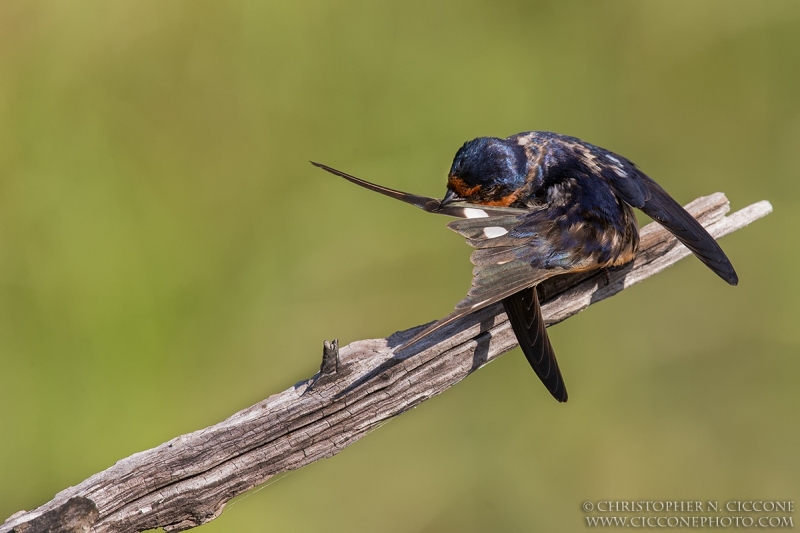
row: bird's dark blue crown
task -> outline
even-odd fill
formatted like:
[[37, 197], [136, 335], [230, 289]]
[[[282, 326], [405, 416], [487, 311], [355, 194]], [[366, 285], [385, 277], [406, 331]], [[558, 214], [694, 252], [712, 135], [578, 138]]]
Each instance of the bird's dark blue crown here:
[[449, 174], [450, 178], [457, 178], [467, 187], [472, 188], [478, 186], [480, 191], [488, 198], [492, 196], [500, 197], [511, 193], [524, 185], [527, 173], [527, 158], [524, 148], [515, 142], [491, 137], [480, 137], [465, 143], [456, 154]]

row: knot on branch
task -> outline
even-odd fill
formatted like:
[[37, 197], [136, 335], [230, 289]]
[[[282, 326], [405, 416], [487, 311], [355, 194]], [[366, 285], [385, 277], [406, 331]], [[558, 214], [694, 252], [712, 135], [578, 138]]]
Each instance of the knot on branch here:
[[12, 533], [87, 533], [100, 516], [94, 501], [81, 496], [71, 498], [59, 507], [48, 511], [30, 521], [19, 524], [12, 529]]

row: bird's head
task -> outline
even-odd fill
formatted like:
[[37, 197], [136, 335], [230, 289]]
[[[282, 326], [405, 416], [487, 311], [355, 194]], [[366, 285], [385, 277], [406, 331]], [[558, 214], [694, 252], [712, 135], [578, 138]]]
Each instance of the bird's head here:
[[480, 137], [464, 144], [457, 152], [448, 176], [447, 193], [442, 201], [443, 206], [456, 201], [465, 201], [482, 205], [507, 206], [513, 204], [525, 183], [528, 164], [524, 148], [513, 141], [489, 137]]

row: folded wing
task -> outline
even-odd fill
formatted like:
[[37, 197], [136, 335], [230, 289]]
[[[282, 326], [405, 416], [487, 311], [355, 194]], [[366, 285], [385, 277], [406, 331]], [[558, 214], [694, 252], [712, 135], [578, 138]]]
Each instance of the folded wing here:
[[715, 273], [731, 285], [738, 285], [738, 277], [731, 263], [717, 242], [697, 220], [693, 217], [657, 183], [643, 172], [633, 163], [622, 156], [603, 150], [604, 156], [594, 155], [594, 163], [599, 167], [601, 176], [609, 183], [620, 198], [633, 207], [637, 207], [669, 231]]
[[640, 173], [642, 180], [647, 184], [652, 196], [643, 204], [642, 211], [666, 228], [682, 243], [688, 248], [707, 266], [715, 273], [729, 284], [734, 286], [738, 284], [738, 276], [728, 258], [717, 242], [694, 217], [693, 217], [660, 186], [646, 175]]

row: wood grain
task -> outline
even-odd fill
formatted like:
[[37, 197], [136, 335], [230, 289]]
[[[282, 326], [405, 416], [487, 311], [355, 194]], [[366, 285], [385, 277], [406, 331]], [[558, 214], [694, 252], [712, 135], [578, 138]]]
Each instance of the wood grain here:
[[[203, 524], [220, 515], [227, 501], [281, 473], [335, 454], [391, 418], [450, 388], [474, 371], [516, 346], [516, 340], [500, 304], [481, 310], [441, 330], [401, 354], [392, 350], [424, 326], [396, 333], [388, 338], [357, 341], [338, 349], [338, 343], [327, 343], [320, 373], [235, 414], [216, 425], [175, 438], [155, 448], [132, 455], [73, 487], [67, 488], [33, 511], [16, 513], [0, 527], [0, 533], [54, 531], [136, 532], [159, 527], [175, 532]], [[611, 272], [608, 281], [601, 272], [550, 279], [541, 288], [543, 317], [550, 326], [667, 268], [691, 253], [659, 225], [652, 223], [641, 229], [640, 251], [632, 264]], [[758, 202], [726, 217], [730, 205], [723, 194], [718, 193], [692, 201], [686, 208], [718, 239], [772, 212], [768, 201]]]

